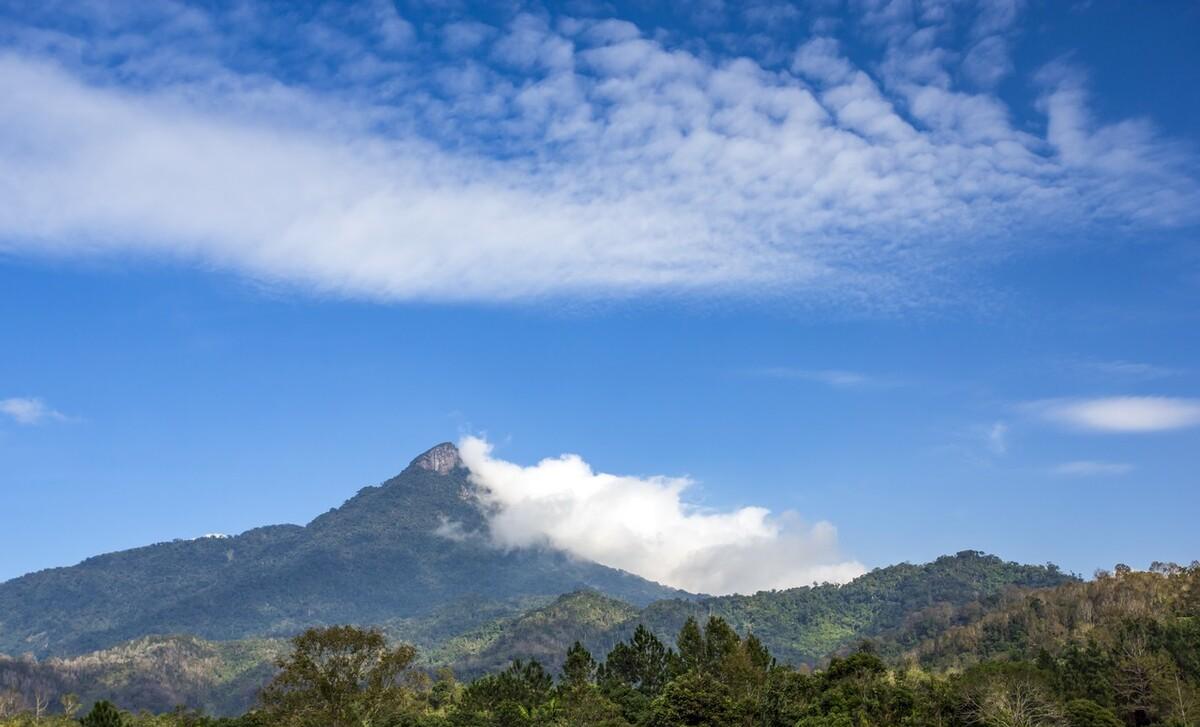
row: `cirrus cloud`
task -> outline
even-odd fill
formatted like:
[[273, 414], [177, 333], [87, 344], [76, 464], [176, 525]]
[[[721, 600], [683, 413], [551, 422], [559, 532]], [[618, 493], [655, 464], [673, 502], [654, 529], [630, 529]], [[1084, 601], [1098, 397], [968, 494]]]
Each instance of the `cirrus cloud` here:
[[1180, 429], [1200, 425], [1200, 399], [1178, 398], [1155, 396], [1117, 396], [1112, 397], [1085, 399], [1056, 399], [1033, 402], [1027, 405], [1028, 409], [1047, 420], [1078, 429], [1102, 432], [1153, 432]]
[[623, 476], [596, 472], [577, 454], [545, 459], [533, 466], [522, 466], [493, 457], [492, 445], [481, 438], [467, 437], [459, 443], [460, 455], [491, 509], [489, 520], [491, 541], [498, 547], [510, 548], [549, 545], [582, 557], [686, 590], [717, 594], [799, 586], [815, 582], [845, 582], [865, 572], [863, 564], [840, 556], [835, 527], [826, 521], [805, 526], [793, 513], [775, 517], [762, 507], [746, 507], [722, 512], [706, 511], [687, 503], [682, 496], [693, 483], [688, 478]]
[[1133, 465], [1126, 463], [1084, 460], [1061, 463], [1052, 468], [1051, 472], [1056, 475], [1076, 477], [1101, 476], [1117, 476], [1126, 474], [1134, 470]]

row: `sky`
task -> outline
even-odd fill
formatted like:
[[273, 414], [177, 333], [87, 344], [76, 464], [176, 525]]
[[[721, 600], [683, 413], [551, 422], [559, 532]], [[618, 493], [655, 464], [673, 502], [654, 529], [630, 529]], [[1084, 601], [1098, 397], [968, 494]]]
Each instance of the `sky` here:
[[1200, 334], [1200, 47], [1200, 7], [1193, 3], [859, 0], [806, 3], [296, 3], [0, 2], [0, 420], [0, 580], [147, 543], [312, 519], [442, 440], [459, 442], [474, 476], [492, 489], [501, 514], [490, 523], [495, 547], [550, 545], [675, 585], [722, 593], [847, 579], [870, 568], [973, 548], [1088, 575], [1098, 568], [1200, 559]]

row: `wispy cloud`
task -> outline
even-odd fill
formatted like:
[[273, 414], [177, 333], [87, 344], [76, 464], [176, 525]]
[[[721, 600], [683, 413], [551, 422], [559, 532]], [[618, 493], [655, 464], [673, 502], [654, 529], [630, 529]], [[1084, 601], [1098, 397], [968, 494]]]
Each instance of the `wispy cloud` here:
[[[1036, 137], [989, 88], [1014, 70], [1007, 49], [1013, 14], [996, 15], [989, 5], [921, 20], [947, 32], [930, 34], [914, 17], [871, 13], [850, 29], [884, 45], [882, 57], [855, 64], [831, 37], [808, 38], [786, 69], [740, 53], [673, 43], [624, 21], [530, 12], [494, 25], [410, 21], [386, 5], [317, 14], [301, 23], [251, 1], [233, 11], [148, 0], [108, 14], [55, 5], [26, 26], [16, 18], [5, 29], [11, 51], [0, 56], [0, 238], [8, 252], [50, 255], [136, 253], [185, 259], [334, 294], [384, 299], [505, 300], [558, 296], [623, 296], [650, 292], [811, 296], [855, 305], [903, 306], [923, 303], [952, 273], [1013, 252], [1053, 229], [1152, 228], [1197, 222], [1200, 194], [1189, 152], [1141, 120], [1107, 124], [1090, 113], [1084, 75], [1059, 64], [1037, 76], [1046, 136]], [[934, 41], [963, 35], [970, 48], [940, 47]], [[295, 44], [294, 53], [260, 53], [281, 43]], [[313, 61], [281, 70], [281, 56]], [[796, 48], [780, 38], [773, 55]]]
[[1046, 420], [1078, 429], [1102, 432], [1154, 432], [1186, 428], [1200, 425], [1200, 399], [1147, 396], [1122, 396], [1090, 399], [1054, 399], [1031, 402], [1024, 407]]
[[860, 372], [838, 369], [812, 369], [789, 367], [767, 367], [750, 370], [753, 375], [773, 378], [806, 381], [819, 383], [838, 388], [850, 388], [884, 386], [892, 385], [889, 380]]
[[1077, 367], [1083, 370], [1108, 376], [1145, 379], [1158, 379], [1177, 375], [1183, 372], [1177, 369], [1148, 363], [1122, 360], [1089, 360], [1077, 363]]
[[991, 425], [987, 432], [986, 438], [989, 451], [996, 455], [1005, 455], [1008, 450], [1008, 443], [1009, 427], [1005, 422], [999, 421]]
[[67, 417], [49, 406], [42, 400], [38, 398], [27, 398], [19, 397], [0, 400], [0, 414], [5, 415], [18, 424], [27, 425], [35, 425], [50, 421], [65, 421]]
[[[685, 478], [623, 476], [596, 472], [576, 454], [546, 459], [533, 466], [521, 466], [494, 457], [489, 442], [468, 436], [459, 443], [462, 459], [494, 508], [490, 518], [490, 538], [497, 547], [521, 547], [545, 544], [670, 585], [694, 591], [718, 594], [805, 585], [814, 582], [844, 582], [866, 571], [861, 563], [844, 558], [839, 552], [836, 529], [827, 521], [805, 526], [795, 515], [774, 516], [761, 506], [720, 512], [701, 510], [682, 499], [692, 481]], [[452, 538], [468, 537], [452, 524], [444, 523], [440, 531]]]
[[1051, 472], [1057, 475], [1075, 477], [1110, 476], [1117, 476], [1126, 474], [1134, 470], [1134, 466], [1130, 464], [1113, 462], [1082, 460], [1062, 463], [1052, 468]]

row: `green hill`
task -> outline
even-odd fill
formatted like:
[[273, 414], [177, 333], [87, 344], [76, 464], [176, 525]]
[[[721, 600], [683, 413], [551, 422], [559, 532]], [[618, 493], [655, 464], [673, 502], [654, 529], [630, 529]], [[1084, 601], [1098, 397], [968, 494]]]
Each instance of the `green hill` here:
[[[1142, 637], [1169, 650], [1172, 643], [1200, 643], [1200, 569], [1156, 564], [1149, 571], [1139, 572], [1120, 566], [1112, 573], [1103, 573], [1090, 582], [1067, 582], [1055, 588], [1034, 591], [1004, 590], [992, 596], [954, 608], [944, 605], [926, 608], [909, 615], [902, 626], [879, 638], [879, 649], [894, 658], [910, 658], [931, 669], [962, 669], [987, 660], [1023, 660], [1073, 658], [1090, 650], [1119, 651], [1126, 640]], [[1200, 653], [1178, 655], [1196, 667], [1192, 671], [1200, 674]]]
[[1010, 592], [1042, 589], [1076, 581], [1051, 566], [1022, 565], [971, 550], [920, 565], [900, 564], [874, 570], [845, 585], [825, 585], [741, 595], [688, 600], [674, 599], [658, 601], [640, 610], [595, 592], [575, 592], [519, 617], [502, 617], [447, 642], [435, 652], [434, 663], [453, 665], [457, 670], [471, 675], [501, 667], [513, 659], [538, 659], [552, 669], [558, 668], [569, 646], [578, 639], [595, 654], [604, 654], [617, 642], [629, 638], [638, 624], [644, 624], [665, 643], [671, 644], [688, 616], [701, 621], [719, 615], [742, 634], [753, 633], [783, 663], [815, 665], [837, 651], [901, 627], [917, 613], [942, 609], [953, 610]]
[[[692, 601], [681, 599], [660, 600], [641, 608], [590, 589], [550, 598], [528, 598], [521, 613], [512, 611], [515, 606], [481, 598], [459, 600], [414, 617], [378, 621], [393, 640], [418, 644], [423, 667], [450, 666], [462, 677], [497, 671], [514, 659], [536, 659], [557, 672], [570, 645], [578, 640], [600, 657], [618, 642], [629, 638], [638, 624], [643, 623], [670, 645], [688, 617], [722, 616], [741, 633], [753, 633], [783, 663], [814, 665], [823, 661], [829, 654], [869, 638], [895, 634], [927, 613], [962, 613], [1014, 591], [1071, 585], [1075, 581], [1051, 567], [1019, 565], [970, 550], [923, 565], [902, 564], [875, 570], [846, 585], [825, 585]], [[182, 637], [167, 639], [142, 639], [74, 659], [0, 660], [0, 682], [34, 667], [53, 683], [88, 696], [107, 697], [128, 707], [158, 709], [174, 706], [172, 699], [224, 713], [238, 712], [250, 704], [253, 688], [272, 672], [270, 661], [277, 655], [280, 641], [212, 642]]]
[[903, 564], [878, 568], [844, 585], [825, 585], [704, 599], [699, 601], [669, 600], [651, 604], [639, 617], [664, 641], [672, 639], [688, 615], [701, 619], [714, 615], [722, 617], [741, 633], [754, 633], [781, 662], [815, 664], [837, 650], [901, 626], [907, 617], [921, 609], [960, 606], [1015, 588], [1046, 588], [1075, 580], [1052, 566], [1021, 565], [975, 551], [965, 551], [921, 565]]

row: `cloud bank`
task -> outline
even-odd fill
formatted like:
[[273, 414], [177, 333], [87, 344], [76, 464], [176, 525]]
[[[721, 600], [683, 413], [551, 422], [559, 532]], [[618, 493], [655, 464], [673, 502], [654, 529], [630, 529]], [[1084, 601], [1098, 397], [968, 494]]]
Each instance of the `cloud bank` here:
[[1200, 425], [1200, 399], [1147, 396], [1120, 396], [1089, 399], [1057, 399], [1034, 402], [1026, 406], [1044, 419], [1076, 429], [1114, 433], [1133, 433], [1167, 431]]
[[845, 28], [870, 55], [852, 59], [839, 39], [816, 32], [799, 39], [746, 34], [765, 43], [761, 52], [705, 45], [702, 39], [637, 27], [620, 19], [562, 15], [536, 7], [485, 23], [454, 18], [404, 18], [388, 3], [317, 6], [310, 12], [281, 13], [271, 4], [245, 2], [232, 9], [149, 0], [101, 7], [85, 3], [28, 11], [0, 28], [0, 251], [43, 255], [128, 254], [189, 261], [327, 293], [384, 300], [508, 300], [560, 296], [609, 297], [649, 293], [811, 296], [863, 305], [902, 306], [923, 303], [948, 275], [1058, 237], [1057, 231], [1139, 230], [1196, 224], [1200, 202], [1193, 154], [1143, 120], [1103, 121], [1091, 113], [1085, 75], [1061, 64], [1023, 71], [1036, 83], [1040, 126], [1021, 123], [992, 87], [1016, 69], [1008, 51], [1017, 16], [988, 2], [939, 13], [901, 3], [865, 12]]
[[491, 444], [480, 438], [466, 437], [459, 444], [460, 454], [474, 482], [484, 490], [485, 501], [495, 510], [490, 518], [490, 537], [495, 546], [509, 548], [549, 545], [582, 557], [688, 591], [721, 594], [791, 587], [819, 582], [845, 582], [865, 572], [863, 564], [840, 556], [835, 527], [824, 521], [807, 526], [791, 513], [778, 518], [762, 507], [746, 507], [726, 512], [709, 512], [690, 505], [682, 497], [692, 482], [686, 478], [622, 476], [596, 472], [576, 454], [546, 459], [533, 466], [522, 466], [493, 457]]

